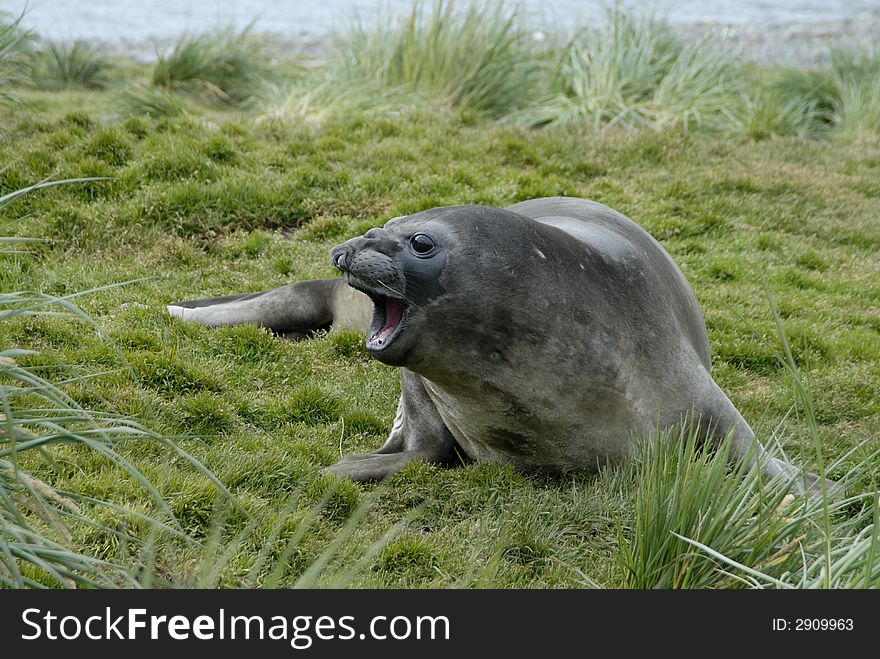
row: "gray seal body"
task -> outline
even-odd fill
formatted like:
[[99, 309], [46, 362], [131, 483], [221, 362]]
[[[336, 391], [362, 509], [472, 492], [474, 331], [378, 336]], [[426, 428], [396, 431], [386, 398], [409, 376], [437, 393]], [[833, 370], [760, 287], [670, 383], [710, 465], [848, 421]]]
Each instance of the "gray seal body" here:
[[527, 200], [504, 209], [479, 206], [442, 207], [399, 218], [333, 248], [330, 256], [343, 278], [302, 282], [263, 293], [195, 301], [169, 306], [170, 313], [213, 326], [253, 322], [290, 336], [304, 336], [320, 327], [341, 326], [365, 329], [367, 351], [378, 360], [401, 368], [401, 393], [396, 418], [386, 443], [376, 453], [348, 456], [327, 469], [356, 480], [383, 479], [414, 460], [451, 464], [466, 458], [544, 471], [592, 470], [625, 457], [636, 439], [653, 436], [657, 430], [691, 419], [711, 441], [732, 434], [731, 459], [759, 467], [767, 476], [793, 478], [801, 489], [815, 489], [816, 477], [766, 455], [751, 429], [710, 375], [710, 352], [703, 319], [691, 287], [666, 251], [634, 222], [604, 205], [574, 197]]

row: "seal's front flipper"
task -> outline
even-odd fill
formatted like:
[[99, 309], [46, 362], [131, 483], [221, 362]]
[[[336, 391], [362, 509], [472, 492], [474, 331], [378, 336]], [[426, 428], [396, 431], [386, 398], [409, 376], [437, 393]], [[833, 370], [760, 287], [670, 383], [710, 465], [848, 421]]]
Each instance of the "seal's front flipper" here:
[[167, 311], [173, 316], [213, 327], [220, 327], [247, 324], [262, 326], [278, 334], [291, 338], [303, 338], [319, 330], [333, 328], [357, 329], [365, 331], [369, 323], [372, 305], [368, 297], [351, 288], [340, 278], [303, 281], [266, 291], [192, 300], [168, 304]]
[[445, 464], [446, 460], [438, 461], [436, 452], [429, 450], [407, 451], [395, 453], [373, 453], [347, 456], [335, 464], [323, 469], [323, 473], [332, 473], [358, 482], [381, 481], [400, 471], [410, 463], [416, 461], [422, 461], [434, 464]]
[[401, 393], [394, 423], [386, 443], [377, 452], [347, 456], [324, 470], [359, 482], [382, 480], [401, 470], [412, 461], [421, 461], [448, 466], [462, 463], [463, 452], [448, 429], [426, 391], [421, 376], [402, 367], [401, 372]]

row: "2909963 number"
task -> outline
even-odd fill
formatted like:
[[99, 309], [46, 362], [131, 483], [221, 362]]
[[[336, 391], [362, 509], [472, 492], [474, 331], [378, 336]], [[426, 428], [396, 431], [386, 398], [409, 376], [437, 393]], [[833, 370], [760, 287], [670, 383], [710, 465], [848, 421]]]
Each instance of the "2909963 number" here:
[[795, 620], [794, 630], [799, 631], [818, 631], [853, 630], [853, 619], [829, 619], [811, 618], [801, 619], [799, 618]]

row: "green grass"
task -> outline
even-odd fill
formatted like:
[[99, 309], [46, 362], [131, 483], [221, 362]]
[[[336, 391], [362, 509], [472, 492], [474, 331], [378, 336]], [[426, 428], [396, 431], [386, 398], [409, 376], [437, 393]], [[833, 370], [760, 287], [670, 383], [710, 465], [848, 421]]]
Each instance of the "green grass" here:
[[365, 115], [383, 115], [413, 110], [423, 98], [418, 93], [401, 86], [388, 86], [381, 82], [363, 76], [355, 72], [318, 69], [302, 77], [277, 86], [269, 91], [261, 107], [263, 119], [271, 121], [276, 120], [293, 123], [303, 122], [318, 123], [329, 117], [336, 117], [354, 113]]
[[[113, 446], [138, 438], [151, 438], [151, 434], [134, 421], [114, 413], [82, 407], [68, 391], [73, 387], [93, 394], [92, 379], [31, 349], [7, 348], [0, 350], [0, 584], [7, 586], [104, 587], [137, 585], [136, 572], [123, 562], [106, 560], [92, 552], [82, 553], [83, 537], [99, 534], [107, 541], [127, 547], [138, 541], [125, 527], [126, 522], [142, 523], [188, 541], [165, 500], [134, 465], [118, 453]], [[51, 446], [60, 444], [75, 445], [92, 450], [118, 471], [116, 476], [144, 489], [156, 508], [146, 513], [126, 509], [110, 501], [90, 498], [77, 491], [66, 492], [57, 486], [65, 478], [52, 457]], [[91, 321], [71, 302], [71, 296], [60, 297], [24, 292], [1, 292], [0, 297], [0, 323], [20, 317], [44, 316], [62, 318], [69, 323]], [[58, 185], [86, 183], [87, 179], [39, 184], [0, 195], [0, 210], [26, 194]], [[20, 248], [40, 241], [25, 237], [0, 238], [0, 258], [27, 254]], [[28, 473], [28, 459], [32, 454], [54, 473], [54, 486]], [[103, 509], [117, 515], [116, 524], [109, 525], [83, 509]], [[152, 437], [160, 444], [168, 440]]]
[[352, 21], [335, 35], [327, 63], [279, 85], [266, 99], [262, 110], [268, 117], [294, 121], [305, 119], [313, 121], [349, 113], [390, 114], [425, 106], [502, 117], [529, 103], [534, 85], [539, 83], [541, 63], [537, 61], [535, 49], [516, 12], [501, 2], [485, 4], [437, 0], [430, 5], [414, 4], [407, 14], [397, 16], [386, 14], [368, 21]]
[[[368, 358], [357, 336], [346, 332], [293, 344], [251, 327], [212, 330], [171, 319], [163, 311], [169, 301], [270, 287], [334, 273], [326, 257], [330, 245], [400, 214], [444, 204], [475, 203], [503, 205], [535, 196], [562, 194], [592, 198], [623, 211], [657, 237], [680, 265], [702, 303], [712, 347], [715, 377], [762, 438], [776, 437], [790, 458], [816, 471], [819, 447], [833, 479], [849, 475], [848, 502], [829, 509], [830, 556], [860, 565], [873, 547], [871, 500], [854, 498], [876, 491], [880, 422], [880, 296], [877, 153], [871, 142], [777, 136], [760, 142], [666, 130], [577, 130], [567, 126], [528, 130], [455, 113], [413, 110], [400, 116], [326, 116], [320, 124], [222, 115], [211, 121], [191, 116], [106, 121], [91, 113], [11, 109], [4, 111], [0, 192], [14, 191], [35, 181], [74, 175], [111, 177], [22, 196], [0, 212], [0, 235], [44, 238], [47, 242], [5, 244], [0, 268], [0, 290], [63, 296], [120, 282], [138, 280], [76, 299], [101, 332], [90, 332], [60, 316], [19, 316], [0, 323], [0, 350], [29, 349], [41, 354], [14, 359], [53, 381], [64, 380], [67, 364], [89, 382], [64, 386], [75, 404], [132, 419], [158, 436], [179, 437], [177, 444], [211, 470], [251, 515], [218, 508], [217, 486], [154, 441], [127, 441], [113, 448], [151, 482], [197, 548], [133, 524], [131, 552], [99, 530], [74, 538], [77, 553], [117, 563], [136, 558], [158, 581], [196, 585], [280, 585], [568, 587], [646, 585], [820, 585], [824, 550], [808, 554], [807, 570], [782, 550], [804, 530], [824, 537], [824, 513], [798, 514], [796, 526], [762, 525], [779, 493], [756, 489], [699, 454], [694, 462], [656, 456], [598, 475], [539, 476], [479, 463], [454, 470], [414, 464], [382, 487], [334, 483], [318, 470], [346, 454], [378, 448], [392, 424], [398, 392], [397, 372]], [[143, 512], [155, 505], [146, 491], [127, 486], [99, 454], [70, 445], [53, 446], [51, 463], [28, 457], [23, 463], [32, 477], [59, 489]], [[801, 378], [811, 393], [811, 415], [801, 401], [791, 371], [778, 361], [783, 346], [760, 279], [764, 272]], [[679, 472], [685, 474], [683, 503], [715, 495], [706, 509], [662, 508]], [[877, 584], [877, 575], [866, 568], [862, 582], [849, 573], [832, 584]], [[729, 524], [699, 525], [706, 512]], [[731, 564], [748, 563], [763, 579]]]
[[[664, 434], [663, 441], [641, 446], [634, 459], [619, 471], [605, 474], [611, 484], [620, 481], [635, 489], [634, 526], [621, 528], [618, 562], [626, 588], [832, 587], [837, 588], [875, 588], [880, 578], [880, 568], [874, 559], [880, 534], [875, 522], [878, 511], [876, 489], [847, 498], [801, 499], [790, 493], [787, 484], [763, 482], [757, 474], [740, 467], [731, 468], [725, 459], [730, 446], [723, 444], [717, 452], [706, 446], [700, 446], [689, 428], [678, 428]], [[848, 477], [875, 478], [878, 454], [874, 454], [870, 466], [863, 465], [848, 473]]]
[[880, 74], [865, 82], [848, 79], [841, 80], [839, 97], [835, 106], [834, 120], [837, 133], [848, 138], [875, 137], [880, 131]]
[[[398, 534], [407, 516], [369, 545], [353, 564], [336, 560], [349, 536], [362, 524], [372, 505], [368, 497], [354, 508], [358, 498], [351, 483], [312, 483], [312, 491], [325, 493], [305, 515], [291, 521], [294, 507], [272, 508], [269, 514], [258, 506], [247, 508], [196, 459], [185, 452], [174, 439], [154, 433], [129, 416], [117, 413], [94, 385], [109, 372], [86, 374], [39, 351], [0, 346], [0, 587], [100, 588], [174, 586], [217, 587], [223, 572], [246, 544], [257, 554], [248, 566], [248, 578], [237, 585], [277, 585], [287, 570], [289, 559], [321, 513], [349, 519], [316, 559], [304, 565], [305, 573], [297, 577], [294, 587], [314, 587], [322, 578], [335, 587], [344, 587]], [[74, 304], [74, 299], [103, 290], [95, 289], [58, 297], [43, 293], [0, 291], [0, 324], [20, 318], [56, 318], [79, 329], [91, 327], [108, 350], [103, 358], [104, 364], [118, 363], [118, 372], [136, 377], [131, 363], [119, 349], [105, 340], [93, 320]], [[155, 456], [167, 455], [193, 470], [185, 485], [191, 496], [182, 504], [166, 498], [146, 475], [116, 448], [137, 441], [152, 447]], [[94, 497], [79, 487], [66, 491], [70, 463], [58, 447], [87, 452], [122, 489], [143, 494], [146, 501], [117, 501], [118, 496]], [[221, 432], [230, 415], [212, 396], [198, 395], [182, 404], [183, 422], [204, 437]], [[318, 421], [335, 412], [335, 401], [316, 396], [312, 388], [298, 396], [300, 416], [315, 414]], [[0, 195], [0, 210], [27, 195], [62, 185], [82, 185], [100, 179], [65, 179], [37, 184]], [[0, 257], [28, 256], [26, 247], [43, 240], [17, 236], [0, 237]], [[149, 368], [145, 375], [165, 384], [167, 370]], [[53, 485], [31, 474], [30, 469], [44, 469], [50, 474]], [[130, 342], [154, 345], [152, 337], [140, 335]], [[290, 496], [298, 504], [302, 491]], [[172, 390], [181, 378], [171, 377]]]

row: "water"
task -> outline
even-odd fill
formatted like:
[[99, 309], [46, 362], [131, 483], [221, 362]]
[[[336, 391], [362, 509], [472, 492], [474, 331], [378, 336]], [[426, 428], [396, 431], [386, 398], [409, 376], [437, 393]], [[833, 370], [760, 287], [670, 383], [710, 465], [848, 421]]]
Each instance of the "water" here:
[[[29, 0], [0, 0], [0, 10], [18, 14], [26, 4], [30, 7], [23, 23], [45, 37], [55, 39], [87, 39], [119, 44], [171, 39], [186, 31], [195, 32], [210, 30], [219, 24], [243, 27], [255, 19], [258, 30], [293, 36], [305, 33], [323, 34], [356, 14], [367, 17], [383, 6], [398, 10], [408, 8], [411, 0], [230, 0]], [[652, 8], [671, 22], [685, 28], [703, 23], [768, 26], [805, 24], [815, 26], [851, 23], [880, 16], [880, 0], [657, 0], [653, 2], [628, 2], [626, 6]], [[567, 26], [590, 19], [595, 20], [602, 15], [604, 3], [590, 0], [522, 0], [521, 5], [527, 15], [550, 24]]]

